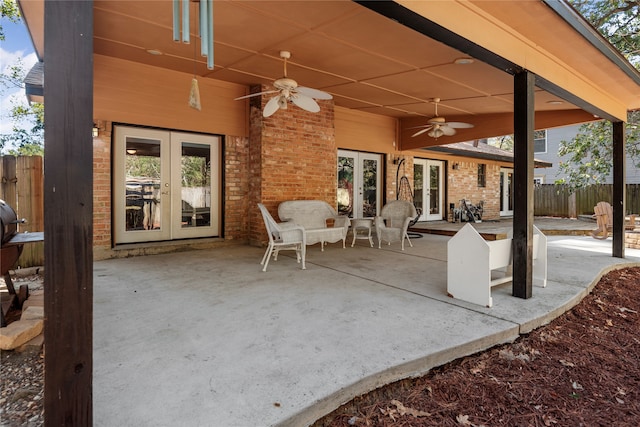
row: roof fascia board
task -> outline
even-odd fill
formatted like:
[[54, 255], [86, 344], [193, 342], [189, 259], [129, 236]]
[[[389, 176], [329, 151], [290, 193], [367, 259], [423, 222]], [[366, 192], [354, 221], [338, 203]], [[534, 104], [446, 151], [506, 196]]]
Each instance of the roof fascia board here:
[[[424, 148], [423, 151], [445, 153], [453, 156], [470, 158], [484, 160], [507, 162], [512, 164], [514, 160], [513, 154], [509, 155], [505, 154], [504, 155], [480, 152], [475, 152], [467, 150], [444, 146], [433, 146], [435, 147]], [[536, 167], [541, 168], [552, 167], [553, 163], [534, 159], [535, 165]]]
[[609, 42], [588, 22], [580, 16], [572, 6], [561, 0], [542, 0], [545, 4], [553, 10], [563, 19], [620, 69], [635, 82], [640, 86], [640, 72]]
[[45, 53], [44, 50], [44, 0], [17, 0], [19, 12], [26, 25], [30, 40], [39, 62], [43, 62]]

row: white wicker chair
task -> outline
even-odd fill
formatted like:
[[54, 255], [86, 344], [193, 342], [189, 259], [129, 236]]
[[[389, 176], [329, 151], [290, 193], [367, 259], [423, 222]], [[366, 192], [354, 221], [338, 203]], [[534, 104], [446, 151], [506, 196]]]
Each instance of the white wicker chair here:
[[389, 246], [392, 242], [401, 241], [401, 249], [404, 250], [404, 239], [406, 238], [412, 248], [412, 244], [408, 235], [407, 230], [410, 222], [417, 216], [417, 212], [414, 206], [411, 202], [400, 200], [395, 200], [385, 205], [381, 210], [380, 215], [376, 217], [375, 222], [376, 231], [380, 248], [383, 240], [388, 242]]
[[292, 223], [277, 223], [263, 204], [258, 203], [265, 225], [269, 239], [269, 243], [261, 262], [264, 267], [262, 271], [266, 271], [272, 253], [276, 262], [279, 250], [296, 250], [297, 262], [302, 264], [302, 269], [306, 269], [305, 265], [306, 247], [306, 234], [304, 228]]

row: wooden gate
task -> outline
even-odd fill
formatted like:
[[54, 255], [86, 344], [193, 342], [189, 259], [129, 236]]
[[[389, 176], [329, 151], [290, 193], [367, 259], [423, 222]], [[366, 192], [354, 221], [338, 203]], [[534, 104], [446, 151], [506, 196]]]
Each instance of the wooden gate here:
[[[44, 231], [43, 174], [43, 158], [39, 156], [0, 156], [0, 198], [10, 205], [16, 211], [18, 219], [25, 219], [25, 224], [18, 224], [18, 232], [29, 232]], [[14, 268], [24, 268], [44, 265], [44, 243], [33, 243], [24, 245], [22, 253]]]

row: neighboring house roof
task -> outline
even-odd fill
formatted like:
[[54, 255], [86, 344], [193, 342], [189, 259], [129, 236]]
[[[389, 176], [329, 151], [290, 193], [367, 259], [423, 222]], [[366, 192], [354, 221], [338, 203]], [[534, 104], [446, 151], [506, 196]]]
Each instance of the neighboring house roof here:
[[28, 73], [24, 80], [25, 86], [25, 92], [29, 102], [38, 102], [42, 103], [44, 98], [44, 62], [37, 62]]
[[[486, 143], [461, 142], [431, 147], [423, 150], [426, 151], [430, 151], [450, 154], [456, 156], [469, 157], [479, 159], [501, 161], [513, 163], [514, 159], [513, 152], [507, 151], [490, 145]], [[547, 162], [540, 160], [534, 159], [536, 169], [537, 168], [542, 168], [551, 167], [552, 163]]]

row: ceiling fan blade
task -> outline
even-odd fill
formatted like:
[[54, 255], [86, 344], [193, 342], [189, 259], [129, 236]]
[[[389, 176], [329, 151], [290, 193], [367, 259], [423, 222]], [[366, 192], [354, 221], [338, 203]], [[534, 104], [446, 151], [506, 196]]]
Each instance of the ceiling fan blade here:
[[254, 93], [247, 95], [235, 98], [234, 100], [239, 100], [261, 95], [266, 94], [275, 93], [279, 91], [274, 90], [270, 90], [272, 91], [266, 91], [262, 92]]
[[446, 125], [452, 128], [471, 128], [475, 126], [473, 125], [468, 123], [460, 122], [446, 122]]
[[263, 117], [268, 117], [275, 113], [280, 107], [279, 106], [278, 101], [280, 97], [280, 95], [279, 95], [272, 97], [267, 103], [264, 108], [263, 113]]
[[418, 126], [405, 128], [406, 130], [415, 129], [421, 129], [426, 127], [430, 127], [433, 125], [429, 124], [425, 124], [427, 125], [422, 125]]
[[292, 102], [299, 107], [307, 111], [315, 113], [320, 111], [320, 108], [316, 101], [312, 98], [304, 95], [300, 93], [293, 95], [291, 97]]
[[329, 93], [319, 90], [311, 88], [300, 86], [296, 87], [296, 91], [302, 94], [312, 98], [323, 100], [329, 100], [333, 98]]
[[449, 126], [441, 126], [440, 128], [442, 131], [444, 135], [449, 136], [456, 134], [456, 130]]
[[426, 132], [427, 132], [432, 129], [432, 126], [430, 125], [412, 135], [412, 137], [415, 137], [420, 135]]

